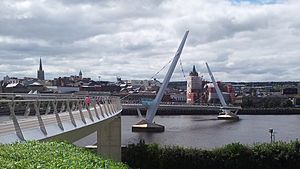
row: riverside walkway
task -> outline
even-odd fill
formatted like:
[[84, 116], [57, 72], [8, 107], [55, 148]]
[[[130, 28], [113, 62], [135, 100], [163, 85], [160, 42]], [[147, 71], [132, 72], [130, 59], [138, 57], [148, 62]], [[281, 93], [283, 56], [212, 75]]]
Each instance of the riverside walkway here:
[[103, 155], [120, 161], [121, 157], [121, 120], [120, 116], [122, 109], [119, 97], [109, 96], [90, 96], [91, 102], [89, 105], [84, 102], [85, 95], [72, 95], [50, 94], [14, 94], [0, 94], [0, 143], [5, 144], [12, 143], [17, 141], [38, 140], [44, 141], [55, 140], [66, 140], [72, 142], [74, 142], [96, 131], [97, 131], [97, 151]]

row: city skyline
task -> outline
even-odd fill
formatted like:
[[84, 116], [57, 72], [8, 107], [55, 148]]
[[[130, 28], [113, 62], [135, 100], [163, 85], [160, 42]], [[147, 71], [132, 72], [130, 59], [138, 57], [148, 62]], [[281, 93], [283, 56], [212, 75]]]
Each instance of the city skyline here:
[[[300, 81], [296, 75], [300, 73], [299, 45], [300, 23], [297, 18], [300, 13], [300, 2], [295, 0], [247, 0], [191, 1], [129, 1], [103, 1], [99, 2], [94, 0], [80, 1], [11, 1], [5, 0], [0, 2], [0, 20], [1, 24], [0, 33], [0, 78], [8, 75], [14, 77], [36, 77], [40, 58], [42, 57], [46, 80], [61, 76], [77, 75], [81, 69], [84, 76], [97, 80], [100, 75], [102, 80], [115, 81], [117, 75], [124, 79], [149, 79], [173, 58], [185, 30], [191, 30], [181, 57], [183, 67], [186, 75], [191, 71], [193, 65], [196, 65], [197, 70], [205, 79], [209, 79], [204, 63], [208, 61], [217, 80], [226, 81]], [[170, 81], [184, 81], [179, 63]], [[166, 71], [164, 71], [155, 78], [162, 80]]]

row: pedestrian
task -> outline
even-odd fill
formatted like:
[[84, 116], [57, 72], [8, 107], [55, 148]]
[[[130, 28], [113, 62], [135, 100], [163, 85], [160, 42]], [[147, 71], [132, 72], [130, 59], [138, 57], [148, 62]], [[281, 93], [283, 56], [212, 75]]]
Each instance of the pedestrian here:
[[84, 100], [84, 102], [86, 106], [87, 110], [91, 102], [91, 100], [89, 96], [86, 96]]

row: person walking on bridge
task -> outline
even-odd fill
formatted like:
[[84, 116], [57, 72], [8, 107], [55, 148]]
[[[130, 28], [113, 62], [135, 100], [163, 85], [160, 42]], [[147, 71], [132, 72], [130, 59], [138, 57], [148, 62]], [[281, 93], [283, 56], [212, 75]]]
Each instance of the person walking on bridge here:
[[86, 96], [84, 100], [84, 102], [86, 106], [87, 110], [91, 102], [91, 100], [89, 96]]

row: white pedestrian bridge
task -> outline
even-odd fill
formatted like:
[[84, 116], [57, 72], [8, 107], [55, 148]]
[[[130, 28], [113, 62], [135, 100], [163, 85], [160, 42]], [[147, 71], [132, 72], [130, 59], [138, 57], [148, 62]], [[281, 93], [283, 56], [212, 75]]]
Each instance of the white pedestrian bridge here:
[[108, 96], [88, 96], [91, 98], [91, 102], [88, 106], [84, 101], [86, 95], [62, 94], [14, 94], [0, 94], [0, 143], [5, 144], [13, 143], [18, 141], [22, 142], [30, 140], [39, 140], [43, 141], [58, 140], [63, 140], [71, 142], [74, 142], [92, 133], [97, 132], [97, 151], [102, 155], [113, 159], [119, 161], [121, 160], [121, 116], [122, 106], [118, 97]]

